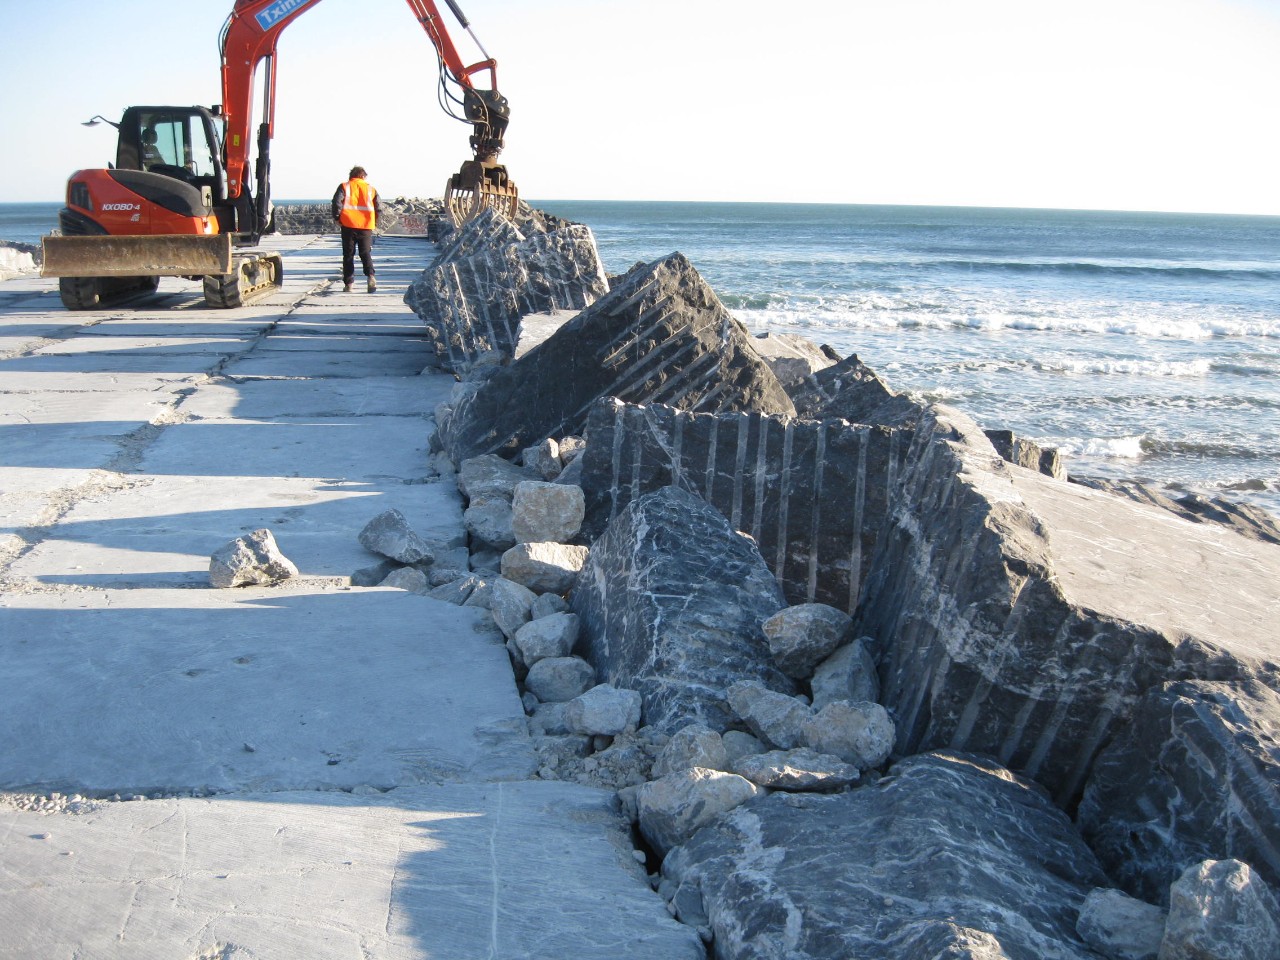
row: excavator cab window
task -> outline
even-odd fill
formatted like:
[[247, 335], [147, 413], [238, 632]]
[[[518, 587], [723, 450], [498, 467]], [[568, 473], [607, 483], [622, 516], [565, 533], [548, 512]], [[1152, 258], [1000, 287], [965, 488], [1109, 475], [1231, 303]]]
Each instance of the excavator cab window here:
[[132, 107], [126, 111], [120, 126], [116, 168], [127, 170], [141, 170], [173, 177], [199, 187], [209, 186], [215, 203], [226, 195], [225, 173], [221, 160], [221, 146], [218, 124], [209, 110], [199, 107], [165, 107]]

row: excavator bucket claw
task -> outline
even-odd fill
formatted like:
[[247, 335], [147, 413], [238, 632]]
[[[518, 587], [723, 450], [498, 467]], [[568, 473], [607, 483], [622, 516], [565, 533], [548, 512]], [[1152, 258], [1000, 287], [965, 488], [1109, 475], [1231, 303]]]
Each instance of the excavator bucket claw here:
[[509, 218], [515, 218], [518, 204], [518, 191], [515, 184], [507, 177], [506, 167], [499, 165], [487, 165], [475, 160], [464, 162], [459, 172], [451, 177], [446, 187], [444, 202], [454, 226], [458, 226], [478, 215], [484, 208], [489, 207]]

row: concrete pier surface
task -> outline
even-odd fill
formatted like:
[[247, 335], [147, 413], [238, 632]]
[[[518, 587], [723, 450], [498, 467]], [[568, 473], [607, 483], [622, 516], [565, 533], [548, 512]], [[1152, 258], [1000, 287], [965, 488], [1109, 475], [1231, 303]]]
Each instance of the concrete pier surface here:
[[[463, 546], [462, 504], [452, 476], [437, 477], [427, 463], [434, 407], [449, 395], [455, 378], [430, 371], [431, 350], [401, 297], [435, 250], [422, 239], [382, 239], [375, 247], [378, 293], [341, 293], [338, 239], [292, 235], [267, 242], [284, 255], [285, 286], [271, 298], [235, 311], [207, 309], [196, 283], [165, 277], [157, 294], [121, 306], [75, 313], [62, 309], [53, 279], [17, 278], [0, 287], [0, 958], [401, 957], [681, 957], [703, 955], [695, 932], [676, 923], [646, 882], [612, 792], [535, 778], [535, 758], [507, 653], [487, 612], [392, 589], [351, 587], [350, 574], [379, 560], [356, 541], [365, 522], [393, 507], [428, 541]], [[235, 537], [267, 527], [302, 575], [275, 587], [214, 590], [208, 580], [209, 555]]]

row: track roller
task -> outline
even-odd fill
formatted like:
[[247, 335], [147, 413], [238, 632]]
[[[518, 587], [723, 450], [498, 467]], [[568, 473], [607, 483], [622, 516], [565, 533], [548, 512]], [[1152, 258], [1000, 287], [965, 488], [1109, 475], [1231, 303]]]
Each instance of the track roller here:
[[237, 259], [230, 274], [204, 276], [203, 288], [205, 301], [208, 305], [218, 308], [237, 308], [266, 297], [280, 288], [283, 278], [282, 258], [279, 254], [250, 255]]

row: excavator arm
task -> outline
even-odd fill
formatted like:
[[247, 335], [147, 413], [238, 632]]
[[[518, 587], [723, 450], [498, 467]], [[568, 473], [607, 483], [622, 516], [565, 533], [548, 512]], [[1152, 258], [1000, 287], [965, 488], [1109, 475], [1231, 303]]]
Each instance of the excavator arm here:
[[[220, 36], [228, 198], [255, 237], [266, 231], [270, 218], [270, 143], [274, 134], [276, 79], [276, 48], [280, 34], [298, 17], [318, 4], [321, 0], [237, 0]], [[496, 63], [481, 47], [455, 0], [444, 0], [463, 28], [470, 34], [486, 59], [465, 65], [433, 0], [405, 0], [437, 51], [441, 73], [442, 105], [449, 114], [474, 125], [470, 143], [474, 155], [449, 182], [445, 198], [455, 219], [471, 216], [487, 204], [500, 205], [505, 213], [513, 214], [518, 193], [497, 161], [509, 117], [508, 103], [497, 90]], [[252, 134], [256, 76], [261, 65], [263, 72], [262, 111], [256, 137]], [[257, 145], [256, 181], [254, 191], [246, 190], [252, 141]], [[489, 89], [477, 88], [473, 76], [489, 73]], [[449, 90], [450, 84], [462, 89], [461, 99]], [[462, 106], [462, 116], [450, 109], [450, 102]]]

